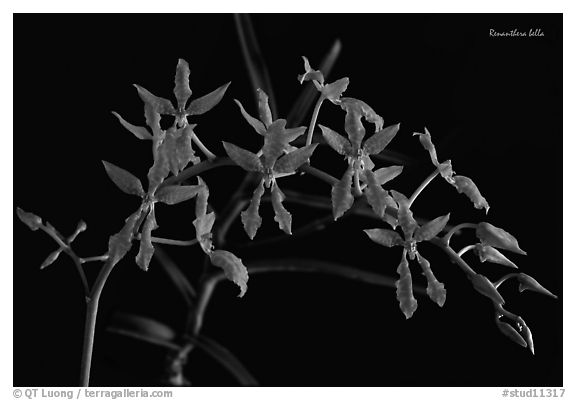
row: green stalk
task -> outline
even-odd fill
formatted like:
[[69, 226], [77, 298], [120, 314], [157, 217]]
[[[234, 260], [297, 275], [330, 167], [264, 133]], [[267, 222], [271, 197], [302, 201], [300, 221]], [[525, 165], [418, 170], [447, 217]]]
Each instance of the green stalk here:
[[321, 105], [325, 98], [322, 94], [320, 96], [314, 108], [308, 132], [306, 143], [306, 145], [310, 145], [312, 143], [313, 135], [314, 130], [319, 112]]

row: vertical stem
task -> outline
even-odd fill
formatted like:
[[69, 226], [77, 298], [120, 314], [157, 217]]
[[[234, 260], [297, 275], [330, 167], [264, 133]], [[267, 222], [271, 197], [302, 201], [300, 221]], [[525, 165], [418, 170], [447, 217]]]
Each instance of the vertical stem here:
[[324, 100], [324, 96], [322, 95], [321, 94], [315, 106], [311, 120], [311, 121], [308, 132], [306, 143], [306, 145], [310, 145], [312, 142], [313, 134], [317, 119], [321, 105]]
[[90, 297], [86, 298], [87, 303], [85, 321], [84, 340], [83, 345], [81, 365], [81, 370], [80, 385], [84, 387], [88, 387], [89, 383], [91, 366], [94, 342], [98, 308], [99, 300], [106, 281], [116, 263], [115, 259], [108, 259], [100, 272], [92, 289]]

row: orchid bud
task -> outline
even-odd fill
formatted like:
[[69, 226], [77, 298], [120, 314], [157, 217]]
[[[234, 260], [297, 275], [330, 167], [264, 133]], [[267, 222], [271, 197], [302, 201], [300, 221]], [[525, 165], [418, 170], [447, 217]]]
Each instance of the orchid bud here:
[[486, 222], [482, 222], [477, 225], [476, 232], [476, 236], [483, 244], [517, 253], [522, 255], [526, 255], [526, 252], [519, 248], [518, 241], [510, 234], [504, 230], [496, 227]]

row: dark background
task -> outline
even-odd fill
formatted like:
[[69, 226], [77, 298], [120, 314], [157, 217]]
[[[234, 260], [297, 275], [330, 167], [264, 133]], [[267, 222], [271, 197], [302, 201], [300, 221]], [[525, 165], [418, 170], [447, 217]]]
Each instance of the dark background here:
[[[418, 296], [419, 308], [407, 322], [398, 308], [394, 290], [328, 276], [278, 273], [251, 277], [246, 297], [237, 299], [237, 287], [227, 282], [219, 286], [208, 311], [203, 332], [229, 348], [262, 383], [268, 386], [562, 386], [562, 266], [561, 251], [562, 15], [481, 15], [292, 14], [251, 16], [271, 77], [280, 117], [285, 117], [302, 89], [295, 76], [303, 71], [300, 55], [307, 55], [315, 68], [337, 37], [342, 41], [342, 53], [328, 81], [348, 75], [350, 82], [346, 95], [364, 100], [389, 124], [401, 122], [401, 131], [388, 148], [405, 155], [407, 167], [391, 186], [408, 194], [432, 171], [428, 156], [411, 133], [429, 127], [441, 160], [450, 158], [457, 173], [472, 177], [492, 207], [487, 217], [442, 181], [435, 181], [413, 206], [416, 215], [431, 218], [451, 212], [451, 223], [488, 221], [513, 233], [529, 256], [509, 255], [512, 260], [560, 298], [556, 301], [532, 292], [519, 293], [510, 281], [502, 287], [507, 309], [523, 316], [534, 334], [536, 356], [505, 338], [494, 326], [491, 302], [474, 291], [465, 277], [435, 246], [423, 244], [420, 248], [449, 294], [442, 310], [424, 296]], [[173, 75], [179, 57], [190, 62], [193, 99], [232, 80], [224, 100], [210, 112], [196, 118], [198, 136], [218, 155], [223, 155], [222, 139], [257, 152], [259, 138], [243, 119], [232, 99], [237, 97], [254, 116], [256, 110], [232, 15], [15, 15], [14, 20], [14, 204], [44, 217], [68, 236], [82, 217], [89, 227], [74, 243], [81, 257], [106, 253], [108, 237], [121, 228], [124, 218], [136, 208], [138, 200], [117, 190], [106, 176], [100, 160], [112, 162], [144, 179], [151, 162], [149, 143], [136, 140], [110, 113], [113, 109], [133, 124], [144, 125], [142, 104], [132, 84], [138, 83], [156, 95], [172, 99]], [[15, 218], [14, 233], [14, 386], [77, 385], [84, 314], [82, 290], [71, 261], [64, 256], [44, 272], [37, 268], [56, 245], [46, 235], [31, 232]], [[132, 252], [114, 270], [103, 293], [96, 337], [92, 385], [155, 385], [163, 366], [159, 349], [105, 332], [105, 327], [117, 311], [140, 312], [177, 328], [182, 325], [186, 310], [157, 262], [145, 273], [138, 269]], [[368, 240], [360, 230], [384, 225], [370, 219], [350, 218], [307, 237], [236, 252], [245, 262], [261, 258], [308, 257], [351, 265], [394, 277], [401, 252], [382, 248]], [[194, 236], [192, 203], [170, 209], [158, 207], [159, 236], [187, 239]], [[227, 372], [200, 352], [194, 352], [185, 373], [194, 385], [236, 385]], [[211, 189], [211, 203], [217, 212], [223, 207], [243, 173], [228, 167], [203, 174]], [[189, 277], [201, 268], [202, 256], [199, 248], [166, 248]], [[331, 188], [309, 176], [281, 180], [282, 188], [297, 187], [311, 193], [328, 195]], [[346, 164], [326, 148], [318, 148], [313, 163], [340, 177]], [[343, 134], [343, 112], [326, 102], [318, 120]], [[328, 213], [288, 204], [295, 228]], [[471, 253], [465, 257], [475, 269], [494, 280], [511, 271], [498, 265], [480, 264]], [[490, 38], [489, 29], [500, 31], [542, 29], [545, 37]], [[269, 203], [260, 208], [265, 223], [257, 238], [279, 234]], [[230, 245], [248, 240], [238, 223], [232, 228]], [[426, 285], [417, 265], [410, 264], [415, 284]], [[470, 243], [471, 235], [453, 241], [455, 248]], [[91, 278], [99, 264], [88, 264]]]

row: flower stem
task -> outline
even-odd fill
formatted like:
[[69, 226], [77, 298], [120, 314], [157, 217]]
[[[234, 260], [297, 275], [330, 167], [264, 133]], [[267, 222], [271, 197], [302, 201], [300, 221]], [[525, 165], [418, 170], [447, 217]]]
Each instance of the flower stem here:
[[446, 244], [444, 240], [436, 237], [429, 241], [444, 250], [448, 255], [452, 262], [456, 263], [463, 271], [468, 277], [472, 276], [476, 274], [474, 270], [454, 251], [451, 247]]
[[[186, 241], [171, 239], [156, 237], [152, 236], [151, 238], [151, 242], [177, 246], [190, 246], [194, 245], [198, 242], [197, 238]], [[136, 238], [137, 240], [141, 240], [141, 236], [139, 233]]]
[[463, 248], [457, 253], [459, 257], [461, 257], [467, 252], [475, 248], [475, 245], [469, 245]]
[[96, 261], [106, 261], [109, 257], [107, 254], [106, 255], [89, 257], [85, 258], [80, 258], [80, 262], [83, 263], [91, 262]]
[[325, 98], [323, 95], [320, 95], [313, 111], [306, 141], [306, 145], [310, 145], [312, 143], [313, 135], [314, 130], [319, 112], [321, 106]]
[[437, 169], [427, 177], [414, 192], [411, 196], [408, 201], [408, 208], [410, 207], [415, 200], [431, 181], [440, 173], [439, 169]]
[[195, 133], [191, 133], [191, 138], [194, 142], [208, 159], [213, 159], [217, 158], [201, 141], [197, 136]]
[[478, 224], [470, 223], [462, 223], [451, 228], [441, 240], [445, 242], [446, 246], [449, 246], [449, 243], [451, 238], [455, 233], [464, 228], [469, 228], [476, 229], [477, 225]]

